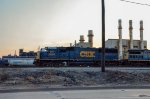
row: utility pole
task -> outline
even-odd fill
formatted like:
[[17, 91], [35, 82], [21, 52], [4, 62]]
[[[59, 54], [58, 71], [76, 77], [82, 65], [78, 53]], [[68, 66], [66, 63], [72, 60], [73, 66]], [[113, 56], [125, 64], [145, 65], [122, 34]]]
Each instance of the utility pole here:
[[102, 54], [101, 67], [101, 71], [104, 72], [105, 72], [105, 4], [104, 0], [101, 0], [102, 8]]

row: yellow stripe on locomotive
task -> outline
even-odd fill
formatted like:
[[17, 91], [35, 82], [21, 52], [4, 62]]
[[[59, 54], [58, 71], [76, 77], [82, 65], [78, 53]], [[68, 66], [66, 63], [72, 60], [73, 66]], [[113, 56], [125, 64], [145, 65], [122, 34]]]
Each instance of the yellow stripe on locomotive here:
[[80, 57], [85, 58], [94, 58], [95, 56], [95, 51], [81, 51], [80, 53]]

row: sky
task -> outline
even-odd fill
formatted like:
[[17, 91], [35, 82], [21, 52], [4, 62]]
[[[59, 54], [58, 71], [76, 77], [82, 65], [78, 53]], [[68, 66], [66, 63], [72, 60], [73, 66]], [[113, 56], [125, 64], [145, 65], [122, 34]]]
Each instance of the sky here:
[[[11, 54], [14, 55], [16, 49], [17, 53], [19, 49], [22, 48], [26, 51], [30, 51], [32, 50], [36, 51], [39, 47], [53, 46], [51, 47], [60, 46], [69, 46], [70, 43], [74, 43], [75, 40], [79, 41], [79, 36], [84, 34], [86, 42], [88, 40], [87, 38], [88, 30], [93, 30], [94, 34], [94, 47], [101, 47], [101, 0], [0, 0], [0, 56]], [[148, 48], [150, 49], [150, 38], [149, 40], [150, 32], [150, 13], [149, 15], [150, 6], [145, 6], [133, 4], [125, 2], [118, 0], [105, 0], [106, 12], [106, 40], [111, 38], [116, 39], [118, 38], [118, 29], [117, 31], [118, 23], [118, 19], [122, 19], [123, 31], [123, 39], [129, 39], [128, 24], [128, 20], [133, 20], [133, 39], [140, 39], [139, 26], [139, 21], [143, 19], [144, 27], [144, 40], [147, 40], [148, 44]], [[130, 1], [150, 4], [150, 0], [130, 0]]]

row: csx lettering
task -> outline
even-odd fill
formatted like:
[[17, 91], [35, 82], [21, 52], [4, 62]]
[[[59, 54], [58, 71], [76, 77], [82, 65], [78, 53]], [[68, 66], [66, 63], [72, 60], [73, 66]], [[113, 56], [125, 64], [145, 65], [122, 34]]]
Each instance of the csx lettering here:
[[86, 57], [90, 58], [95, 57], [95, 52], [91, 51], [81, 51], [80, 53], [80, 57]]

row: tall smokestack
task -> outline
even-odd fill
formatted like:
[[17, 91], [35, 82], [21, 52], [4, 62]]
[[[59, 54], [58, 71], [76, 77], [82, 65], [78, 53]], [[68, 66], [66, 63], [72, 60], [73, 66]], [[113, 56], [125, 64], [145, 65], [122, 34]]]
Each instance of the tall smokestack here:
[[140, 48], [143, 49], [144, 49], [143, 38], [143, 29], [144, 31], [143, 26], [143, 21], [141, 19], [140, 24]]
[[118, 59], [121, 60], [123, 59], [122, 50], [122, 22], [120, 18], [118, 21], [118, 31], [119, 41], [118, 54]]
[[77, 46], [76, 39], [75, 41], [75, 48]]
[[80, 41], [79, 39], [80, 43], [84, 43], [85, 39], [84, 41], [84, 36], [82, 35], [80, 35]]
[[23, 52], [23, 49], [19, 49], [19, 56], [21, 56]]
[[133, 32], [132, 34], [133, 30], [132, 32], [133, 29], [132, 24], [132, 20], [129, 20], [129, 30], [130, 42], [130, 49], [133, 49]]
[[93, 47], [93, 38], [94, 34], [93, 36], [93, 30], [89, 30], [88, 33], [88, 41], [90, 45], [90, 47]]
[[72, 47], [72, 43], [70, 43], [70, 47]]

